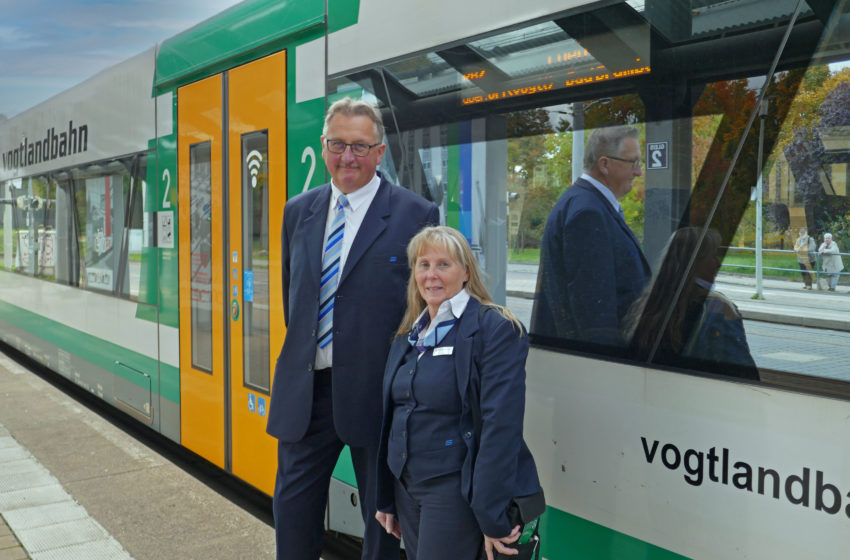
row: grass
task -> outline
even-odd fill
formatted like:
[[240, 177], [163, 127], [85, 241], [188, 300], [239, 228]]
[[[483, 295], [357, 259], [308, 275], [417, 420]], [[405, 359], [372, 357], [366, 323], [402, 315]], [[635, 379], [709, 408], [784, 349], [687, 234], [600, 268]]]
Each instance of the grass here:
[[[765, 277], [799, 279], [800, 275], [796, 253], [781, 253], [765, 250], [762, 257], [763, 273]], [[755, 251], [747, 250], [737, 250], [733, 248], [726, 254], [721, 271], [734, 274], [755, 275]], [[538, 264], [540, 257], [540, 248], [526, 248], [517, 250], [510, 249], [508, 255], [509, 262], [516, 263], [525, 263]]]
[[510, 249], [508, 255], [509, 262], [524, 263], [531, 263], [535, 264], [539, 263], [540, 257], [540, 248], [525, 248], [517, 250]]
[[[762, 264], [763, 274], [767, 277], [800, 279], [800, 273], [796, 253], [773, 253], [765, 251], [762, 256]], [[725, 272], [751, 275], [755, 274], [755, 251], [737, 251], [733, 249], [727, 252], [722, 264], [722, 270]]]

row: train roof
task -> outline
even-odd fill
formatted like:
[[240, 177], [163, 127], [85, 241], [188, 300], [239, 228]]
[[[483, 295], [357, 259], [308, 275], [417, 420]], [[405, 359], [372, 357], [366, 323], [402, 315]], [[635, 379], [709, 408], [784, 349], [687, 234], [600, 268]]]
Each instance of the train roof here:
[[284, 39], [317, 30], [323, 32], [325, 21], [325, 0], [299, 0], [295, 2], [281, 2], [277, 0], [248, 0], [226, 10], [163, 42], [158, 52], [154, 84], [155, 92], [161, 92], [280, 49]]

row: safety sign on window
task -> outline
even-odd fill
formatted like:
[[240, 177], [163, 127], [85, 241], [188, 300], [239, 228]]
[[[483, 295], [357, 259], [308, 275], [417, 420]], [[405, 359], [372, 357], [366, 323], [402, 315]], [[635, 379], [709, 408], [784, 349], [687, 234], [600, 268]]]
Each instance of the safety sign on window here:
[[650, 170], [659, 169], [668, 169], [668, 142], [654, 142], [652, 143], [647, 143], [647, 161], [646, 168]]

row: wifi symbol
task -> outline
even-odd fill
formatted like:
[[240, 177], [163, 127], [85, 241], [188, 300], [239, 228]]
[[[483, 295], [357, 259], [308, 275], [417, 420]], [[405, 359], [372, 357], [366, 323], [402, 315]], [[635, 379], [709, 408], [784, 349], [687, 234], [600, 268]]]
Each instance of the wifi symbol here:
[[249, 153], [246, 161], [251, 178], [252, 187], [256, 189], [257, 183], [257, 176], [263, 160], [262, 154], [257, 150], [253, 150]]

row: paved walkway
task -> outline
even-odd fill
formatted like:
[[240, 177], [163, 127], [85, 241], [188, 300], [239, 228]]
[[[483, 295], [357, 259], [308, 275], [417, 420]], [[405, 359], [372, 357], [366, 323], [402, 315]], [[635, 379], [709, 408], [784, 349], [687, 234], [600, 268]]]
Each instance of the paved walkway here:
[[0, 560], [25, 560], [29, 558], [27, 553], [9, 527], [4, 518], [0, 515]]
[[0, 560], [129, 560], [221, 560], [274, 558], [274, 529], [167, 459], [0, 353], [0, 517]]
[[[716, 280], [716, 288], [735, 302], [745, 319], [806, 327], [811, 327], [845, 331], [850, 331], [850, 287], [839, 285], [836, 292], [803, 290], [803, 283], [795, 281], [767, 279], [763, 281], [763, 299], [759, 300], [751, 299], [756, 291], [754, 278], [720, 273]], [[537, 265], [516, 263], [510, 263], [508, 267], [507, 290], [509, 296], [521, 298], [533, 299], [537, 280]]]
[[4, 473], [0, 480], [0, 512], [4, 520], [4, 529], [10, 533], [5, 540], [10, 546], [6, 552], [0, 547], [0, 559], [5, 558], [8, 551], [8, 559], [31, 558], [35, 560], [93, 560], [97, 559], [128, 560], [133, 559], [115, 539], [72, 498], [53, 475], [36, 460], [31, 453], [14, 439], [4, 426], [0, 423], [0, 469]]

